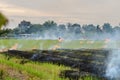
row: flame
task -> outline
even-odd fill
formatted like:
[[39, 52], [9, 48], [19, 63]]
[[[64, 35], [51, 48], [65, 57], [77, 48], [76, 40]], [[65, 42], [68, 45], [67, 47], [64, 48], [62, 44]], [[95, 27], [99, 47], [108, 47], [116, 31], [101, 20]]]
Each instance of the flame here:
[[0, 49], [0, 52], [4, 52], [9, 50], [6, 48], [2, 49]]
[[3, 52], [3, 49], [0, 49], [0, 52]]
[[57, 45], [53, 45], [55, 46], [51, 49], [53, 50], [57, 50], [55, 49], [61, 48], [60, 43], [63, 42], [63, 39], [59, 37], [58, 40], [59, 43]]
[[33, 50], [38, 48], [36, 47], [35, 45], [32, 49]]
[[12, 46], [9, 50], [16, 50], [18, 47], [18, 43], [16, 43], [16, 44]]
[[57, 49], [61, 47], [59, 45], [55, 45], [52, 49], [52, 50], [56, 50]]
[[61, 38], [58, 39], [59, 42], [63, 42], [63, 39]]

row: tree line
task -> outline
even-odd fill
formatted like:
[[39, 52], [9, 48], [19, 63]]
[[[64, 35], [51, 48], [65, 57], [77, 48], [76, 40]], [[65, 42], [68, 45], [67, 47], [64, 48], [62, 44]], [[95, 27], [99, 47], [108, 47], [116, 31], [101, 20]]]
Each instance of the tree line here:
[[119, 39], [119, 36], [118, 38], [120, 31], [120, 26], [111, 26], [111, 24], [109, 23], [104, 23], [102, 26], [98, 25], [97, 26], [92, 24], [89, 24], [81, 25], [77, 23], [71, 24], [73, 23], [62, 24], [58, 24], [55, 22], [50, 20], [45, 22], [42, 24], [32, 24], [30, 23], [32, 22], [28, 21], [22, 20], [24, 21], [21, 21], [15, 29], [11, 30], [7, 30], [9, 33], [8, 37], [10, 36], [14, 37], [12, 36], [20, 36], [22, 34], [30, 34], [34, 37], [39, 37], [49, 39], [49, 38], [53, 39], [51, 38], [56, 38], [60, 37], [68, 39], [99, 39], [97, 40], [101, 39], [112, 38]]

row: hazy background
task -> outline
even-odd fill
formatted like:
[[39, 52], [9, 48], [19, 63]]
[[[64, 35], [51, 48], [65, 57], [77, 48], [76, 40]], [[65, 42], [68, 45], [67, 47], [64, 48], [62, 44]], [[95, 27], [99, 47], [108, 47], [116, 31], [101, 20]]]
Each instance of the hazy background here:
[[11, 27], [15, 27], [21, 20], [26, 19], [24, 20], [29, 20], [33, 23], [42, 23], [47, 20], [53, 20], [58, 23], [67, 23], [67, 22], [83, 24], [98, 24], [102, 25], [103, 23], [108, 22], [112, 24], [113, 25], [119, 25], [120, 21], [120, 9], [119, 11], [120, 5], [120, 0], [0, 0], [0, 11], [4, 13], [9, 19], [10, 21], [9, 26]]

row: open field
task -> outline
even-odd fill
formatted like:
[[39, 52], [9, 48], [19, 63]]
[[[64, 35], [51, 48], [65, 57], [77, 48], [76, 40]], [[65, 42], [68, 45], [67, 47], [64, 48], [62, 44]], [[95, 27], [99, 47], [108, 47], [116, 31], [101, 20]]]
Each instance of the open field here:
[[58, 48], [67, 49], [78, 49], [82, 48], [89, 49], [94, 49], [109, 48], [117, 48], [115, 47], [119, 48], [120, 46], [120, 41], [111, 41], [109, 44], [109, 41], [105, 40], [99, 41], [95, 40], [97, 41], [87, 40], [65, 40], [61, 42], [60, 42], [57, 40], [38, 40], [22, 39], [0, 39], [0, 49], [4, 49], [5, 48], [9, 49], [13, 47], [14, 45], [17, 49], [21, 50], [25, 50], [38, 49], [54, 49]]
[[[81, 52], [75, 50], [75, 51], [72, 52], [78, 52], [80, 53], [76, 53], [75, 55], [70, 53], [71, 51], [67, 50], [67, 52], [65, 49], [66, 54], [65, 55], [64, 50], [56, 51], [50, 50], [52, 51], [47, 50], [39, 51], [23, 51], [11, 50], [11, 51], [0, 53], [0, 79], [5, 80], [70, 80], [70, 79], [62, 77], [60, 77], [60, 75], [61, 71], [68, 70], [75, 70], [80, 71], [77, 69], [80, 67], [76, 66], [77, 68], [70, 68], [71, 65], [77, 64], [80, 56], [85, 56], [85, 61], [88, 56], [92, 56], [87, 54], [92, 54], [90, 53], [86, 53], [86, 50]], [[82, 67], [81, 66], [81, 70], [79, 75], [81, 75], [82, 76], [78, 79], [75, 79], [75, 77], [74, 78], [73, 80], [101, 80], [100, 76], [99, 79], [98, 77], [86, 72], [86, 70], [89, 72], [89, 69], [86, 69], [85, 71], [85, 73], [82, 73], [82, 71], [84, 71]], [[32, 57], [36, 53], [42, 56], [37, 56], [40, 58], [35, 58], [39, 61], [31, 60], [30, 56]], [[65, 65], [69, 64], [67, 65], [70, 67], [62, 66], [64, 65], [61, 64], [65, 62], [64, 66]], [[45, 59], [49, 61], [45, 61], [45, 63], [43, 63], [44, 61]], [[70, 58], [64, 58], [64, 56], [68, 57]], [[62, 63], [59, 64], [60, 61], [61, 62], [62, 60]], [[53, 60], [58, 60], [57, 62]], [[60, 58], [61, 58], [61, 60], [57, 59]], [[58, 63], [59, 65], [55, 64], [56, 63]], [[86, 68], [87, 66], [83, 65]], [[48, 60], [49, 58], [51, 60]], [[66, 59], [67, 61], [67, 62], [65, 61]], [[51, 63], [54, 62], [56, 62], [55, 63]], [[77, 76], [75, 75], [74, 75], [72, 76]], [[49, 56], [46, 55], [48, 54]], [[77, 56], [78, 54], [79, 56]], [[84, 58], [82, 59], [84, 60]], [[41, 62], [42, 60], [43, 62]], [[82, 62], [84, 63], [84, 61]], [[91, 67], [90, 65], [89, 67]], [[68, 76], [67, 74], [66, 76]], [[104, 56], [104, 53], [103, 54]], [[48, 56], [48, 59], [47, 58]], [[75, 58], [72, 58], [73, 57]], [[80, 62], [81, 64], [81, 61]], [[92, 68], [91, 69], [92, 71]]]
[[41, 63], [29, 61], [25, 64], [21, 64], [21, 62], [23, 59], [13, 57], [8, 60], [6, 56], [2, 54], [0, 54], [0, 80], [67, 80], [65, 79], [59, 78], [59, 74], [61, 70], [71, 69], [69, 67], [61, 66], [63, 65], [59, 66], [48, 63]]
[[[70, 80], [66, 78], [61, 78], [59, 74], [60, 74], [61, 71], [75, 69], [76, 70], [80, 69], [80, 71], [83, 71], [92, 73], [102, 76], [100, 75], [104, 74], [105, 68], [103, 67], [105, 63], [104, 62], [105, 59], [107, 59], [108, 54], [105, 53], [110, 53], [105, 51], [107, 50], [102, 48], [120, 48], [120, 42], [118, 41], [113, 41], [105, 40], [101, 41], [83, 40], [63, 40], [62, 42], [58, 40], [46, 40], [20, 39], [0, 39], [0, 50], [4, 50], [4, 49], [8, 50], [7, 55], [5, 55], [5, 53], [0, 52], [0, 79], [7, 80]], [[102, 80], [95, 76], [96, 77], [94, 77], [90, 75], [86, 76], [83, 77], [78, 80]], [[39, 54], [36, 58], [34, 62], [34, 59], [32, 62], [31, 58], [35, 55], [33, 54]], [[44, 61], [48, 63], [43, 63], [40, 61]], [[24, 50], [19, 52], [18, 50]], [[33, 52], [37, 50], [39, 51], [37, 52]], [[13, 51], [12, 53], [10, 52], [9, 54], [9, 51]], [[12, 56], [8, 56], [11, 54], [12, 54]], [[22, 62], [25, 61], [25, 64]], [[58, 64], [53, 64], [53, 63], [57, 63]], [[28, 50], [28, 55], [27, 53]], [[34, 53], [32, 54], [29, 53]], [[92, 66], [95, 65], [97, 66]], [[70, 67], [65, 67], [68, 66]], [[41, 48], [41, 52], [40, 50]], [[74, 69], [73, 68], [74, 65]]]

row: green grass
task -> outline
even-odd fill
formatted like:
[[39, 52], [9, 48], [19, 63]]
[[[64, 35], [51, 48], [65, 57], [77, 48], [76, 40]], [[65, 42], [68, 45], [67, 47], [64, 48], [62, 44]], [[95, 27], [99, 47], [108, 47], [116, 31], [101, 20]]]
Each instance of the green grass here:
[[[3, 80], [21, 80], [21, 78], [20, 78], [21, 76], [19, 77], [7, 75], [9, 72], [6, 72], [10, 70], [8, 69], [12, 69], [13, 70], [9, 73], [11, 74], [15, 74], [14, 71], [21, 72], [20, 74], [28, 77], [28, 78], [24, 80], [68, 80], [70, 79], [61, 78], [59, 77], [60, 71], [64, 70], [68, 70], [71, 69], [71, 68], [63, 66], [64, 65], [60, 65], [60, 66], [48, 63], [44, 63], [34, 62], [30, 61], [23, 65], [24, 64], [20, 64], [20, 61], [23, 59], [19, 59], [15, 57], [10, 58], [10, 60], [7, 60], [7, 58], [4, 54], [0, 54], [0, 71], [2, 71], [4, 75], [3, 76]], [[93, 76], [88, 75], [86, 76], [82, 77], [78, 80], [101, 80], [98, 78]]]
[[[0, 39], [0, 49], [9, 48], [11, 48], [13, 45], [18, 44], [18, 49], [21, 50], [30, 50], [35, 48], [40, 49], [51, 49], [56, 45], [58, 45], [62, 47], [60, 48], [73, 49], [78, 49], [82, 48], [93, 49], [99, 49], [104, 48], [107, 44], [108, 48], [109, 48], [113, 47], [117, 45], [117, 47], [120, 47], [120, 43], [119, 41], [117, 42], [105, 43], [105, 41], [97, 41], [81, 40], [75, 40], [69, 41], [71, 40], [67, 41], [65, 40], [61, 43], [57, 41], [59, 40], [35, 40], [19, 39]], [[59, 77], [59, 75], [60, 71], [68, 69], [71, 69], [68, 67], [55, 65], [48, 63], [41, 63], [29, 61], [28, 63], [24, 64], [25, 65], [20, 64], [20, 61], [23, 59], [18, 59], [15, 57], [13, 57], [9, 60], [7, 60], [6, 56], [2, 54], [0, 54], [0, 66], [4, 65], [9, 68], [7, 68], [7, 69], [11, 68], [18, 72], [21, 71], [22, 71], [22, 74], [29, 77], [29, 79], [27, 80], [66, 80], [68, 79], [63, 79]], [[86, 77], [79, 79], [82, 80], [101, 80], [95, 77], [90, 76], [86, 76]], [[6, 75], [4, 79], [5, 80], [20, 80], [19, 78], [15, 78], [8, 75]], [[5, 67], [5, 69], [2, 67], [5, 71], [7, 74], [6, 69]], [[88, 54], [85, 55], [89, 56]]]
[[16, 44], [18, 44], [18, 49], [20, 50], [24, 50], [39, 49], [50, 49], [54, 48], [55, 44], [56, 45], [60, 46], [60, 48], [71, 49], [79, 49], [83, 48], [90, 49], [96, 49], [107, 48], [111, 48], [120, 47], [120, 43], [119, 41], [117, 42], [113, 42], [107, 43], [103, 40], [104, 41], [98, 41], [82, 40], [64, 40], [64, 41], [60, 43], [60, 42], [57, 41], [59, 40], [38, 40], [22, 39], [0, 39], [0, 48], [10, 48]]
[[27, 50], [36, 48], [41, 49], [48, 49], [52, 48], [56, 43], [57, 45], [57, 41], [55, 40], [31, 40], [21, 39], [23, 40], [19, 39], [0, 39], [0, 44], [1, 48], [11, 48], [13, 45], [18, 44], [18, 49]]
[[33, 80], [33, 78], [37, 77], [38, 80], [64, 80], [60, 78], [59, 79], [59, 75], [60, 71], [67, 69], [71, 69], [67, 67], [61, 65], [61, 66], [54, 65], [49, 63], [45, 63], [31, 62], [31, 61], [23, 65], [19, 63], [21, 59], [14, 58], [16, 57], [9, 59], [11, 60], [7, 60], [5, 56], [0, 54], [0, 64], [5, 65], [11, 67], [11, 68], [16, 70], [21, 71], [29, 75], [33, 76], [32, 80]]

